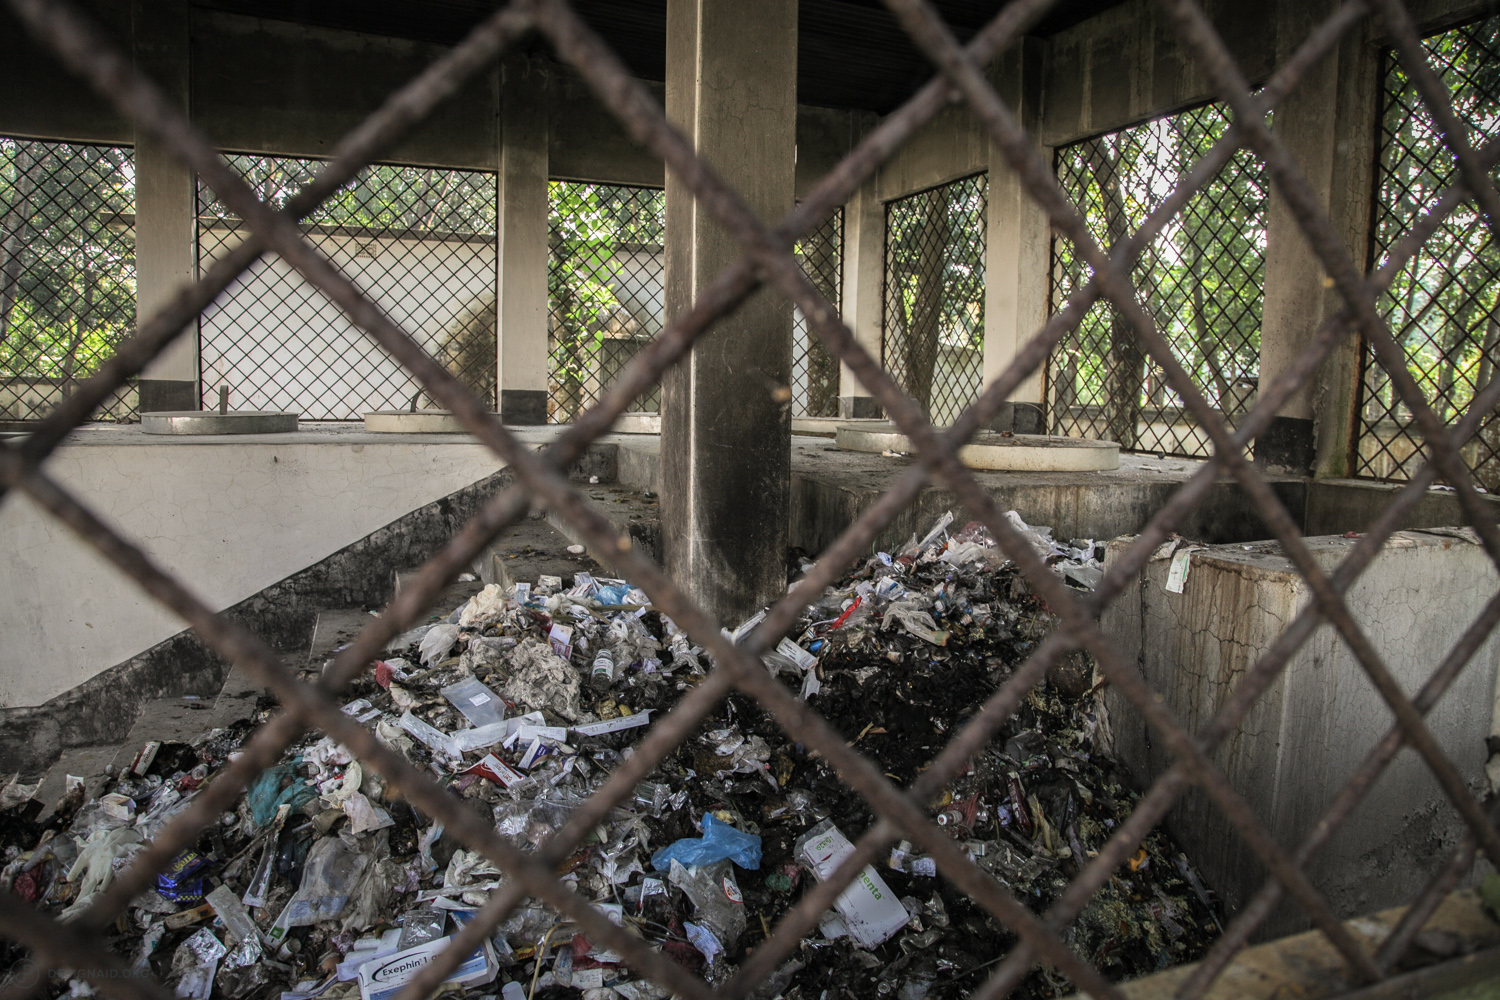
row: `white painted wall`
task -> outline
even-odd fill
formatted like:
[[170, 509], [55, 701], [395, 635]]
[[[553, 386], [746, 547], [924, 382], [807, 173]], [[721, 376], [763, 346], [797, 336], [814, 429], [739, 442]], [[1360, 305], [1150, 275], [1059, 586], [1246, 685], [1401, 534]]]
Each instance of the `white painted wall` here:
[[[203, 398], [215, 400], [218, 385], [230, 384], [230, 405], [238, 409], [293, 409], [309, 420], [350, 420], [370, 410], [405, 407], [419, 386], [413, 377], [350, 321], [344, 313], [274, 253], [259, 259], [204, 311], [201, 324]], [[494, 309], [496, 273], [494, 242], [419, 240], [314, 233], [307, 238], [396, 322], [436, 357], [458, 326], [478, 309]], [[201, 268], [205, 269], [239, 242], [237, 237], [214, 231], [203, 234]]]
[[[237, 438], [173, 439], [145, 435], [136, 428], [84, 427], [48, 461], [48, 472], [217, 609], [226, 608], [329, 555], [415, 509], [493, 474], [501, 463], [464, 435], [380, 435], [347, 428]], [[0, 506], [0, 708], [38, 705], [182, 630], [185, 626], [25, 497], [14, 494]]]

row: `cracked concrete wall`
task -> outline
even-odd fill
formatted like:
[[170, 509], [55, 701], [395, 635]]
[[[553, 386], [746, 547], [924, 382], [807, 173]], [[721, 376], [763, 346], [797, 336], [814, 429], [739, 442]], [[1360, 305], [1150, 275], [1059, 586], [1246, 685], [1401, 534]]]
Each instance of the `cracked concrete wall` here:
[[[456, 434], [443, 443], [403, 436], [302, 432], [237, 442], [164, 440], [126, 429], [96, 428], [80, 431], [49, 460], [48, 472], [217, 609], [228, 608], [414, 510], [496, 473], [499, 462], [482, 446]], [[184, 625], [57, 522], [19, 494], [0, 507], [0, 638], [0, 709], [38, 705], [181, 631]]]
[[[1178, 719], [1195, 733], [1210, 720], [1251, 666], [1310, 600], [1310, 591], [1274, 542], [1209, 547], [1193, 553], [1183, 594], [1164, 590], [1170, 560], [1155, 560], [1101, 618], [1102, 625]], [[1315, 632], [1213, 757], [1287, 851], [1294, 849], [1395, 719], [1333, 627], [1324, 624]], [[1468, 528], [1397, 533], [1347, 596], [1356, 619], [1408, 695], [1414, 694], [1498, 588], [1496, 571]], [[1462, 834], [1461, 822], [1420, 757], [1408, 749], [1399, 754], [1351, 817], [1309, 865], [1309, 875], [1343, 918], [1413, 899]], [[1242, 839], [1202, 792], [1195, 789], [1168, 816], [1169, 827], [1232, 912], [1253, 897], [1266, 872]], [[1500, 639], [1491, 636], [1427, 719], [1432, 732], [1476, 792], [1484, 791], [1485, 741], [1491, 730]], [[1106, 697], [1117, 751], [1143, 786], [1170, 767], [1171, 758], [1136, 710], [1113, 692]], [[1319, 564], [1328, 572], [1354, 548], [1356, 538], [1320, 537], [1308, 539]], [[1262, 929], [1263, 936], [1287, 933], [1308, 926], [1295, 904], [1284, 903]], [[1111, 543], [1111, 561], [1123, 550], [1124, 539]]]

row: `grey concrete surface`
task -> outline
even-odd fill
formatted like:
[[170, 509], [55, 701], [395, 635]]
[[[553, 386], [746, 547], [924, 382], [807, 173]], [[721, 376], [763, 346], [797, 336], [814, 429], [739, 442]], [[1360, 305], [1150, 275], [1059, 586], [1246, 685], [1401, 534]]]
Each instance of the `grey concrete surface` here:
[[[783, 295], [764, 287], [713, 326], [712, 331], [662, 377], [662, 514], [665, 567], [712, 615], [741, 620], [784, 591], [789, 481], [790, 400], [777, 397], [791, 382], [792, 307]], [[778, 220], [793, 209], [796, 150], [797, 14], [795, 0], [764, 0], [752, 6], [697, 0], [667, 0], [667, 114], [674, 124], [693, 138], [696, 149], [762, 220]], [[665, 290], [668, 316], [683, 313], [744, 251], [674, 174], [666, 187]]]
[[[1180, 721], [1195, 733], [1219, 710], [1249, 668], [1311, 600], [1309, 589], [1274, 543], [1213, 546], [1193, 553], [1182, 593], [1165, 590], [1171, 560], [1154, 560], [1101, 617], [1101, 627]], [[1393, 722], [1393, 715], [1333, 627], [1322, 624], [1213, 757], [1285, 848], [1298, 843]], [[1472, 533], [1451, 530], [1441, 533], [1399, 532], [1346, 595], [1353, 615], [1403, 689], [1414, 694], [1495, 592], [1500, 578]], [[1308, 866], [1308, 874], [1342, 918], [1412, 899], [1463, 835], [1462, 824], [1421, 759], [1407, 751], [1396, 758], [1346, 824]], [[1491, 732], [1500, 637], [1491, 636], [1427, 719], [1430, 730], [1476, 792], [1483, 792], [1487, 737]], [[1233, 827], [1196, 788], [1169, 814], [1168, 827], [1233, 913], [1257, 891], [1266, 872]], [[1117, 752], [1144, 786], [1170, 765], [1162, 740], [1113, 688], [1105, 698]], [[1326, 572], [1349, 553], [1356, 539], [1324, 536], [1309, 539], [1309, 546]], [[1265, 936], [1286, 933], [1306, 926], [1299, 907], [1285, 903], [1263, 927]], [[1112, 561], [1127, 542], [1122, 538], [1109, 546]]]

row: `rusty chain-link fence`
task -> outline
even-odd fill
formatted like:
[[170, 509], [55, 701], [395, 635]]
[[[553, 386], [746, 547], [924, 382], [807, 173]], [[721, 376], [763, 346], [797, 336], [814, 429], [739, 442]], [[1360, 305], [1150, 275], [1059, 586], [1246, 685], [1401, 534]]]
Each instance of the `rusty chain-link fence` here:
[[[1044, 962], [1096, 997], [1120, 998], [1123, 992], [1065, 944], [1066, 928], [1188, 786], [1200, 786], [1264, 862], [1272, 877], [1181, 987], [1179, 996], [1201, 996], [1283, 895], [1291, 894], [1346, 961], [1351, 982], [1378, 981], [1389, 974], [1433, 909], [1480, 852], [1500, 864], [1500, 835], [1422, 719], [1500, 620], [1499, 594], [1443, 658], [1414, 698], [1402, 691], [1341, 598], [1433, 482], [1447, 481], [1491, 558], [1500, 564], [1500, 531], [1460, 452], [1500, 397], [1500, 380], [1482, 385], [1451, 429], [1426, 400], [1378, 306], [1379, 297], [1448, 215], [1472, 195], [1492, 232], [1500, 225], [1500, 193], [1487, 177], [1500, 143], [1473, 148], [1400, 0], [1350, 0], [1311, 33], [1255, 92], [1195, 0], [1162, 0], [1166, 20], [1225, 104], [1233, 123], [1135, 232], [1107, 250], [1096, 241], [1013, 113], [988, 84], [982, 68], [1050, 6], [1048, 0], [1016, 0], [962, 47], [924, 0], [886, 0], [904, 28], [942, 72], [870, 133], [776, 228], [766, 228], [668, 124], [659, 105], [561, 0], [518, 0], [496, 13], [341, 142], [332, 161], [279, 211], [264, 203], [118, 51], [62, 0], [7, 0], [42, 44], [188, 163], [246, 225], [247, 234], [129, 339], [23, 440], [0, 446], [2, 480], [90, 540], [99, 553], [194, 627], [205, 642], [268, 686], [284, 707], [75, 921], [60, 924], [15, 897], [0, 897], [0, 932], [32, 950], [39, 965], [87, 969], [96, 988], [118, 997], [165, 998], [166, 991], [98, 943], [131, 899], [305, 729], [318, 729], [345, 745], [465, 844], [508, 873], [474, 920], [401, 993], [402, 1000], [424, 997], [525, 897], [542, 899], [639, 972], [684, 998], [747, 997], [785, 958], [849, 882], [899, 836], [931, 856], [942, 875], [1020, 938], [973, 995], [1003, 997], [1036, 962]], [[493, 498], [311, 684], [300, 683], [262, 640], [206, 607], [187, 586], [107, 525], [40, 467], [66, 434], [179, 335], [216, 296], [266, 252], [275, 252], [319, 289], [515, 471], [519, 482]], [[614, 384], [541, 454], [521, 445], [479, 398], [332, 265], [297, 224], [498, 51], [537, 30], [640, 141], [658, 154], [745, 248], [745, 255], [631, 361]], [[535, 503], [555, 510], [713, 656], [716, 666], [647, 735], [595, 795], [535, 854], [526, 855], [338, 707], [337, 692], [417, 617], [486, 542]], [[802, 585], [789, 592], [739, 645], [570, 486], [561, 469], [691, 348], [695, 338], [764, 281], [789, 297], [913, 443], [919, 461], [825, 551]], [[1093, 274], [943, 434], [853, 337], [790, 251], [911, 135], [958, 93]], [[827, 881], [814, 885], [727, 981], [713, 988], [612, 922], [556, 877], [557, 865], [733, 689], [754, 698], [796, 739], [824, 756], [880, 817]], [[898, 788], [758, 660], [931, 478], [947, 486], [992, 533], [1061, 622], [908, 788]], [[1160, 507], [1091, 594], [1078, 595], [1049, 570], [954, 453], [1102, 298], [1116, 307], [1161, 375], [1213, 444], [1213, 455]], [[980, 749], [1061, 654], [1082, 646], [1177, 759], [1045, 914], [1035, 915], [928, 817], [929, 798]], [[1134, 262], [1242, 146], [1262, 160], [1345, 303], [1230, 431], [1141, 301], [1129, 275]], [[1186, 732], [1099, 628], [1095, 617], [1226, 471], [1244, 487], [1313, 595], [1200, 732]], [[1264, 118], [1313, 63], [1374, 12], [1379, 15], [1458, 164], [1456, 182], [1428, 204], [1368, 277], [1347, 255], [1304, 175]], [[1244, 447], [1345, 338], [1362, 334], [1386, 368], [1430, 454], [1334, 571], [1325, 573]], [[1208, 757], [1321, 622], [1328, 622], [1346, 641], [1396, 720], [1301, 845], [1281, 846]], [[1343, 926], [1302, 869], [1404, 745], [1425, 760], [1470, 832], [1383, 945], [1372, 955]]]

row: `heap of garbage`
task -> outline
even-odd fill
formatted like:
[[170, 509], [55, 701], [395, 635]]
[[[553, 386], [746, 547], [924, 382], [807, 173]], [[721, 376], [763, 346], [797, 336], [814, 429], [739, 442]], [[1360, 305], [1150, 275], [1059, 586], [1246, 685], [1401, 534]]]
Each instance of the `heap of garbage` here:
[[[507, 879], [330, 739], [311, 735], [288, 750], [190, 850], [182, 852], [112, 929], [109, 946], [189, 999], [388, 1000]], [[485, 589], [440, 621], [408, 632], [349, 691], [345, 712], [493, 819], [496, 831], [521, 850], [535, 851], [606, 778], [653, 722], [713, 668], [703, 651], [629, 583], [582, 574]], [[828, 875], [876, 817], [819, 756], [786, 735], [750, 698], [729, 696], [567, 863], [563, 877], [608, 916], [710, 982], [723, 982], [813, 882]], [[1059, 621], [977, 523], [954, 532], [951, 514], [897, 552], [877, 554], [818, 599], [765, 663], [895, 781], [907, 786]], [[930, 805], [933, 816], [980, 865], [1035, 911], [1044, 911], [1133, 809], [1138, 795], [1113, 759], [1091, 660], [1076, 652], [1054, 667], [985, 750]], [[829, 997], [964, 998], [1013, 947], [1016, 937], [937, 874], [933, 861], [904, 841], [858, 879], [757, 996], [807, 1000]], [[0, 887], [65, 921], [82, 911], [158, 830], [203, 790], [275, 707], [265, 698], [255, 717], [187, 744], [150, 744], [90, 802], [76, 781], [47, 821], [14, 782], [0, 802], [5, 847]], [[1066, 933], [1071, 947], [1113, 979], [1129, 978], [1200, 957], [1220, 930], [1214, 902], [1182, 852], [1158, 829], [1095, 897]], [[476, 996], [605, 1000], [667, 997], [543, 904], [524, 902], [456, 972], [446, 988]], [[1010, 514], [1056, 571], [1079, 588], [1098, 583], [1102, 543], [1062, 544]], [[1036, 968], [1017, 995], [1046, 998], [1072, 989], [1053, 969]], [[51, 995], [90, 995], [86, 982], [63, 975], [50, 981]]]

